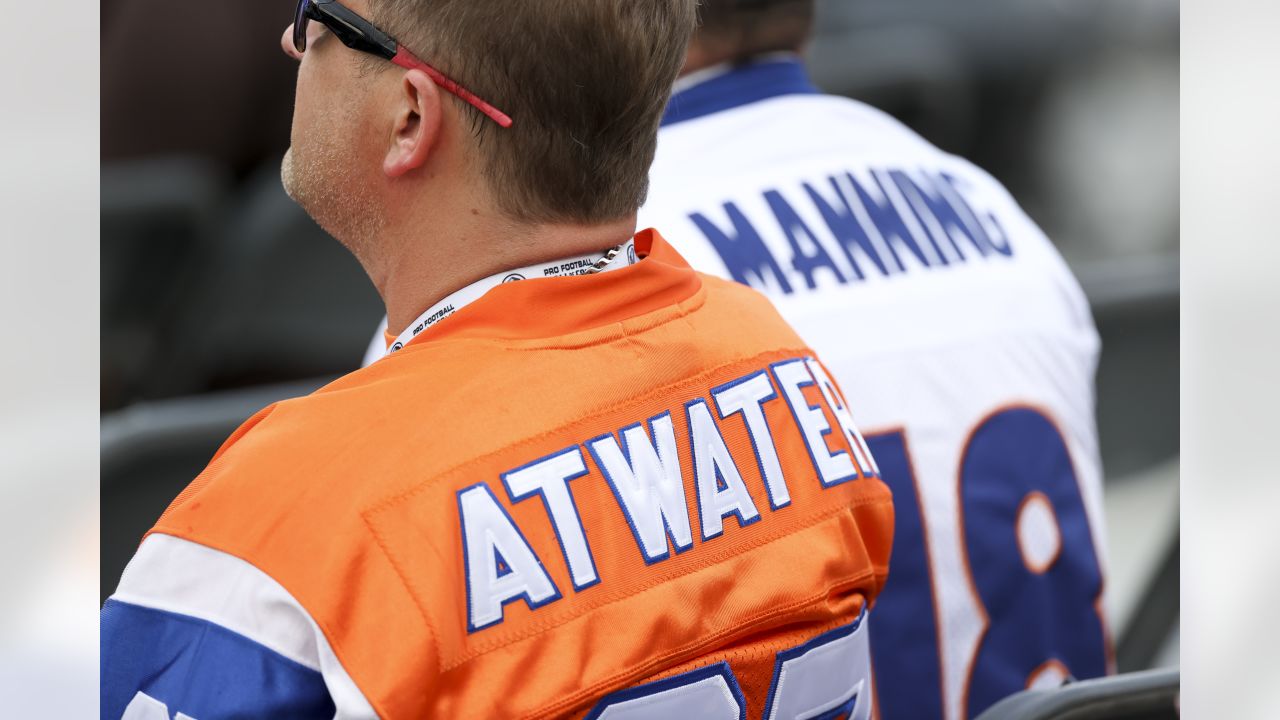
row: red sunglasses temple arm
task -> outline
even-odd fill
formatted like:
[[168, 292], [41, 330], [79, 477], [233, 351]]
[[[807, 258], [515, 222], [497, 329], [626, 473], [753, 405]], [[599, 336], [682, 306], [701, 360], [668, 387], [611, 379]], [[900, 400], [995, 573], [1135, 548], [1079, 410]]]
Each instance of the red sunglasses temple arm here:
[[456, 96], [479, 110], [502, 127], [507, 128], [512, 125], [512, 119], [502, 112], [466, 89], [433, 67], [419, 59], [402, 46], [398, 46], [396, 54], [390, 59], [393, 63], [406, 69], [418, 69], [426, 73], [438, 86]]

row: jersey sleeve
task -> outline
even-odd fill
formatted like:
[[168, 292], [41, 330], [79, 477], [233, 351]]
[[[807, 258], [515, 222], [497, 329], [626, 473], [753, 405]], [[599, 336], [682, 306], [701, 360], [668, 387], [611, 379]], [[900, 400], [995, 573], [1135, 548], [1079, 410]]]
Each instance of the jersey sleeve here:
[[378, 716], [346, 672], [313, 619], [281, 585], [249, 563], [228, 554], [167, 535], [153, 534], [145, 540], [101, 614], [101, 717], [105, 720], [216, 720], [220, 718], [271, 717], [310, 719], [361, 720]]

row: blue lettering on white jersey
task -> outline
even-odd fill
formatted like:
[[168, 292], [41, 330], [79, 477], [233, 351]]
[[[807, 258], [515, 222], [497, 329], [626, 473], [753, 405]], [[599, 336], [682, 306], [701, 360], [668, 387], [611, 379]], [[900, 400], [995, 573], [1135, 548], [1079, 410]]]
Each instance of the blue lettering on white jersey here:
[[980, 255], [985, 256], [990, 252], [985, 234], [981, 228], [962, 219], [959, 207], [968, 208], [961, 197], [954, 205], [945, 195], [945, 185], [923, 180], [917, 181], [901, 170], [889, 170], [889, 175], [912, 208], [916, 218], [935, 241], [934, 246], [941, 252], [945, 247], [938, 238], [948, 241], [952, 259], [967, 260], [966, 253], [956, 241], [956, 234], [962, 235]]
[[[906, 272], [908, 268], [903, 259], [912, 259], [922, 267], [929, 268], [937, 262], [936, 253], [926, 253], [918, 239], [918, 235], [908, 227], [909, 220], [894, 202], [882, 180], [883, 173], [872, 169], [866, 173], [869, 182], [860, 182], [854, 171], [845, 173], [845, 177], [853, 188], [858, 200], [870, 219], [874, 230], [881, 238], [900, 272]], [[908, 254], [899, 254], [898, 247], [906, 250]]]
[[871, 241], [870, 236], [857, 216], [836, 176], [826, 178], [832, 193], [830, 199], [808, 182], [802, 183], [808, 197], [818, 211], [828, 228], [843, 250], [857, 280], [862, 280], [866, 277], [860, 261], [869, 261], [882, 277], [889, 275], [890, 271]]
[[723, 208], [729, 219], [733, 229], [722, 229], [699, 212], [690, 212], [689, 217], [724, 260], [733, 279], [739, 282], [757, 287], [768, 287], [774, 282], [783, 293], [792, 293], [792, 287], [786, 276], [756, 230], [733, 202], [725, 202]]
[[837, 282], [844, 283], [845, 278], [817, 238], [796, 212], [776, 190], [766, 190], [764, 197], [789, 243], [792, 255], [791, 266], [804, 277], [806, 285], [810, 290], [818, 286], [814, 276], [819, 269], [826, 269]]
[[[727, 225], [709, 218], [704, 208], [689, 209], [686, 215], [720, 257], [733, 280], [767, 291], [789, 295], [797, 291], [782, 268], [787, 265], [804, 280], [803, 289], [814, 290], [821, 275], [840, 285], [865, 280], [870, 270], [880, 277], [1013, 255], [1012, 249], [997, 219], [989, 213], [982, 221], [957, 188], [953, 178], [940, 173], [888, 167], [864, 172], [846, 172], [828, 175], [822, 182], [800, 181], [789, 196], [776, 188], [763, 189], [759, 195], [773, 217], [749, 217], [736, 200], [725, 201], [721, 206]], [[824, 222], [824, 229], [847, 263], [848, 274], [834, 260], [821, 236], [805, 221], [790, 198], [804, 199]], [[777, 257], [761, 237], [763, 223], [771, 223], [788, 243], [788, 257]]]

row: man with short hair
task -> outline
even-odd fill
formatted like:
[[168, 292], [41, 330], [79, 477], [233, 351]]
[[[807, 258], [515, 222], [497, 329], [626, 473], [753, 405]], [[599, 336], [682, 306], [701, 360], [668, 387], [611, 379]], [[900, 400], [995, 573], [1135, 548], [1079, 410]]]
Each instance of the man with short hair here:
[[745, 287], [696, 274], [652, 229], [633, 235], [662, 112], [694, 24], [694, 0], [564, 0], [554, 3], [454, 0], [302, 0], [283, 44], [300, 63], [292, 142], [282, 173], [291, 196], [358, 257], [385, 300], [394, 338], [387, 357], [308, 396], [268, 406], [238, 429], [147, 535], [102, 614], [102, 713], [104, 718], [240, 718], [795, 717], [871, 715], [868, 608], [885, 578], [893, 524], [891, 501], [844, 400], [827, 372], [761, 296]]
[[887, 115], [853, 100], [821, 94], [810, 82], [798, 54], [813, 18], [813, 0], [707, 0], [684, 70], [665, 116], [640, 227], [659, 227], [696, 269], [760, 288], [826, 363], [855, 405], [855, 413], [895, 498], [896, 518], [892, 571], [871, 626], [878, 708], [884, 720], [975, 717], [996, 700], [1026, 687], [1057, 684], [1065, 677], [1091, 678], [1108, 672], [1109, 643], [1102, 611], [1101, 472], [1093, 410], [1093, 376], [1100, 345], [1086, 299], [1053, 245], [996, 180], [964, 160], [940, 151]]

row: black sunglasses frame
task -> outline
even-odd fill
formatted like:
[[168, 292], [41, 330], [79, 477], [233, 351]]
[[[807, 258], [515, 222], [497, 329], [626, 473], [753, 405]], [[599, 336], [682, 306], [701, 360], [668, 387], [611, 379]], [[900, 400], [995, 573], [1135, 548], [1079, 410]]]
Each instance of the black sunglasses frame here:
[[309, 21], [314, 20], [322, 24], [349, 48], [381, 57], [407, 69], [423, 70], [437, 85], [471, 105], [505, 129], [513, 124], [511, 118], [436, 69], [415, 56], [389, 35], [358, 14], [335, 0], [299, 0], [294, 15], [292, 38], [294, 47], [300, 53], [305, 53], [307, 44], [307, 28]]
[[391, 61], [396, 55], [398, 44], [393, 38], [353, 11], [334, 0], [299, 0], [295, 13], [293, 28], [293, 45], [299, 53], [305, 52], [307, 40], [307, 25], [311, 19], [319, 22], [332, 32], [343, 44], [352, 49], [377, 55]]

